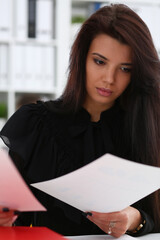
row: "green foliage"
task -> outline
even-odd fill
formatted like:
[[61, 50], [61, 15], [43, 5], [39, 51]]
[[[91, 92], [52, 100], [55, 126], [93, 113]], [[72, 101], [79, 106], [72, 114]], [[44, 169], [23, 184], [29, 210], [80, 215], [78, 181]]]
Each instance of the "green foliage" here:
[[72, 24], [77, 23], [82, 23], [87, 19], [85, 17], [81, 16], [76, 16], [72, 17]]
[[2, 102], [0, 102], [0, 118], [7, 118], [7, 107], [6, 103]]

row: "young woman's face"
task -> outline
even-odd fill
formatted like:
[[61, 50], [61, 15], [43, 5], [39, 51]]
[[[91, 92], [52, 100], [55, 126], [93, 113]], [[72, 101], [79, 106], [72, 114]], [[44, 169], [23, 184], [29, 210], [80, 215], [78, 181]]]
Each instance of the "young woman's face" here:
[[132, 53], [131, 48], [127, 45], [121, 43], [117, 40], [105, 34], [100, 34], [93, 40], [91, 44], [87, 55], [86, 64], [86, 92], [87, 92], [85, 101], [84, 106], [88, 109], [96, 106], [101, 108], [101, 106], [103, 110], [109, 108], [113, 105], [115, 100], [122, 94], [129, 84], [131, 79], [132, 59]]

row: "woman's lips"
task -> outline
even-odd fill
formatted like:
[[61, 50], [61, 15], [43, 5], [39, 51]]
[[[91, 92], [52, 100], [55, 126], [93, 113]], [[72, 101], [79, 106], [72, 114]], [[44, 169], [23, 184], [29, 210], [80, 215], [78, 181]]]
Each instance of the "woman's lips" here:
[[107, 97], [111, 96], [113, 92], [109, 89], [105, 88], [97, 88], [97, 92], [102, 96]]

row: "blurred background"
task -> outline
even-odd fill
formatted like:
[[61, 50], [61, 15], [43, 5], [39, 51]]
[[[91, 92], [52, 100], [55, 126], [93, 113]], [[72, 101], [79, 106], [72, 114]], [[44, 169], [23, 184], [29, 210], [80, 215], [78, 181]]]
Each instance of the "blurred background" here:
[[160, 0], [144, 0], [94, 1], [72, 0], [0, 0], [0, 129], [6, 121], [21, 105], [39, 100], [44, 100], [55, 99], [61, 94], [66, 82], [67, 74], [68, 61], [70, 49], [78, 30], [83, 22], [87, 18], [95, 11], [102, 6], [117, 2], [126, 4], [135, 10], [147, 24], [152, 34], [154, 42], [158, 52], [160, 53]]

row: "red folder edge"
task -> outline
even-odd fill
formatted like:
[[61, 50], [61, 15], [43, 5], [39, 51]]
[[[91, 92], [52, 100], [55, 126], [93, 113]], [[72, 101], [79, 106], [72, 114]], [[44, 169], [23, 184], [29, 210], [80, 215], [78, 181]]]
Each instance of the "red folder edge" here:
[[44, 240], [65, 240], [66, 238], [59, 234], [45, 227], [0, 227], [0, 239], [7, 240]]

